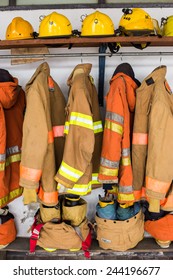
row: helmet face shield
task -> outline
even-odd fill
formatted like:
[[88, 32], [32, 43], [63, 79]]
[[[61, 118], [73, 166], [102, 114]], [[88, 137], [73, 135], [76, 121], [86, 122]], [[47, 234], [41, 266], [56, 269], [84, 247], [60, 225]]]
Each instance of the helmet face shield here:
[[9, 40], [16, 40], [27, 39], [31, 39], [35, 37], [33, 35], [34, 31], [34, 30], [32, 26], [29, 22], [25, 20], [21, 17], [15, 17], [12, 21], [8, 26], [6, 32], [6, 39]]
[[72, 35], [72, 27], [70, 22], [68, 19], [68, 18], [61, 14], [54, 12], [44, 17], [43, 18], [40, 24], [39, 29], [39, 36], [37, 37], [67, 37]]
[[81, 32], [81, 36], [89, 36], [87, 37], [94, 36], [110, 36], [114, 35], [114, 25], [110, 17], [105, 14], [98, 11], [86, 16], [82, 23]]

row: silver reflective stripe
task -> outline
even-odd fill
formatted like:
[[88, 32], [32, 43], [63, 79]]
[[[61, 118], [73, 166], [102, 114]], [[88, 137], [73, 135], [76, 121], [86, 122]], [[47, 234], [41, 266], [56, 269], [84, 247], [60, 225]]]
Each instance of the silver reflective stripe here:
[[133, 191], [133, 187], [131, 186], [119, 186], [118, 191], [121, 193], [132, 193]]
[[121, 124], [125, 123], [124, 122], [124, 117], [121, 116], [121, 115], [111, 112], [107, 111], [106, 114], [106, 118], [110, 120], [116, 121]]
[[0, 154], [0, 162], [4, 162], [6, 159], [6, 154]]
[[101, 157], [101, 161], [100, 162], [102, 166], [114, 168], [118, 168], [119, 166], [119, 161], [111, 161], [105, 158]]
[[122, 156], [125, 156], [123, 157], [128, 156], [130, 155], [130, 148], [125, 148], [123, 149], [122, 150]]
[[16, 145], [17, 146], [10, 147], [6, 149], [7, 156], [10, 155], [17, 153], [21, 152], [20, 151], [20, 148]]

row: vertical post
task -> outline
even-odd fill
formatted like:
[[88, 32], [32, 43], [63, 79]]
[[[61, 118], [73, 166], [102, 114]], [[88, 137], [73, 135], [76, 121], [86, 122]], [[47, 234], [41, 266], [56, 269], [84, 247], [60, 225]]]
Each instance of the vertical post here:
[[[98, 96], [99, 104], [102, 108], [104, 104], [104, 84], [105, 68], [105, 61], [106, 57], [104, 55], [100, 55], [99, 58], [99, 71], [98, 88]], [[104, 54], [106, 52], [107, 46], [106, 44], [102, 44], [99, 48], [99, 54]]]

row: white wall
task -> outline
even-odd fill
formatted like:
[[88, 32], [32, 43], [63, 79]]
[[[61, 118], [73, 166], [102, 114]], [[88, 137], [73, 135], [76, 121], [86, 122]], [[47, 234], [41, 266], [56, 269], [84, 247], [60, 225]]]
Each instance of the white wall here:
[[[105, 95], [109, 87], [109, 81], [115, 69], [120, 63], [125, 62], [130, 63], [134, 70], [136, 78], [141, 81], [157, 67], [162, 64], [167, 65], [167, 79], [171, 87], [173, 88], [173, 58], [169, 56], [168, 57], [159, 55], [158, 57], [145, 56], [133, 57], [115, 56], [106, 58], [105, 83]], [[90, 62], [93, 65], [91, 73], [95, 81], [96, 87], [98, 82], [98, 57], [84, 57], [72, 58], [48, 58], [47, 61], [50, 66], [52, 76], [57, 82], [61, 88], [65, 96], [67, 96], [68, 88], [66, 84], [67, 79], [73, 69], [77, 64]], [[22, 197], [20, 197], [10, 204], [10, 209], [15, 216], [18, 232], [18, 236], [29, 236], [28, 229], [31, 225], [33, 221], [33, 217], [38, 205], [23, 206]], [[49, 15], [53, 10], [39, 10], [33, 11], [27, 10], [29, 11], [0, 11], [0, 21], [1, 25], [0, 32], [0, 39], [4, 40], [7, 27], [14, 17], [20, 16], [29, 21], [32, 25], [35, 31], [39, 32], [39, 15]], [[33, 74], [38, 66], [43, 61], [20, 65], [11, 65], [11, 59], [0, 59], [0, 68], [6, 69], [14, 76], [18, 78], [21, 86], [25, 89], [25, 85]], [[73, 29], [77, 29], [80, 30], [81, 26], [80, 16], [84, 14], [89, 14], [95, 11], [92, 9], [83, 10], [77, 9], [75, 10], [55, 10], [58, 12], [66, 15], [71, 22]], [[151, 8], [145, 10], [152, 17], [158, 20], [159, 24], [162, 17], [173, 15], [173, 8]], [[89, 206], [88, 215], [89, 219], [93, 219], [95, 212], [95, 208], [98, 198], [98, 193], [103, 193], [102, 190], [93, 191], [93, 193], [84, 198], [88, 201]], [[122, 14], [122, 9], [99, 9], [100, 11], [105, 13], [110, 16], [113, 21], [116, 29]], [[97, 52], [98, 48], [89, 48], [82, 49], [78, 48], [69, 50], [65, 49], [52, 48], [49, 53], [69, 52], [67, 53], [76, 52]], [[165, 48], [153, 47], [149, 47], [144, 51], [173, 51], [173, 47]], [[132, 51], [133, 52], [138, 50], [133, 47], [127, 47], [129, 48], [121, 47], [120, 52]], [[5, 54], [10, 54], [10, 50], [1, 50], [0, 55]]]

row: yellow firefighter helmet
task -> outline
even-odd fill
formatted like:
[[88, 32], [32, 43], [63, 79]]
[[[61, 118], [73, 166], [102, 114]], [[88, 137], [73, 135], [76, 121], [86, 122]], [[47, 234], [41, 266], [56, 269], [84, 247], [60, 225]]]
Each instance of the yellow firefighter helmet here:
[[21, 17], [15, 17], [12, 21], [8, 26], [6, 32], [6, 39], [8, 40], [12, 40], [29, 39], [34, 38], [33, 34], [34, 32], [34, 30], [32, 26], [29, 22], [25, 20]]
[[72, 27], [70, 22], [67, 17], [63, 15], [56, 12], [52, 12], [52, 13], [42, 18], [39, 28], [39, 33], [38, 37], [62, 37], [71, 36], [72, 34]]
[[139, 8], [135, 8], [131, 9], [124, 9], [122, 10], [124, 14], [123, 15], [120, 20], [119, 24], [119, 28], [122, 33], [129, 36], [133, 36], [148, 35], [155, 34], [153, 21], [149, 14], [144, 11], [143, 9]]
[[170, 17], [164, 18], [161, 19], [162, 35], [165, 36], [173, 36], [173, 16], [168, 16]]
[[81, 36], [110, 36], [114, 35], [114, 26], [113, 22], [109, 16], [105, 14], [98, 11], [86, 16], [82, 22], [81, 32]]

